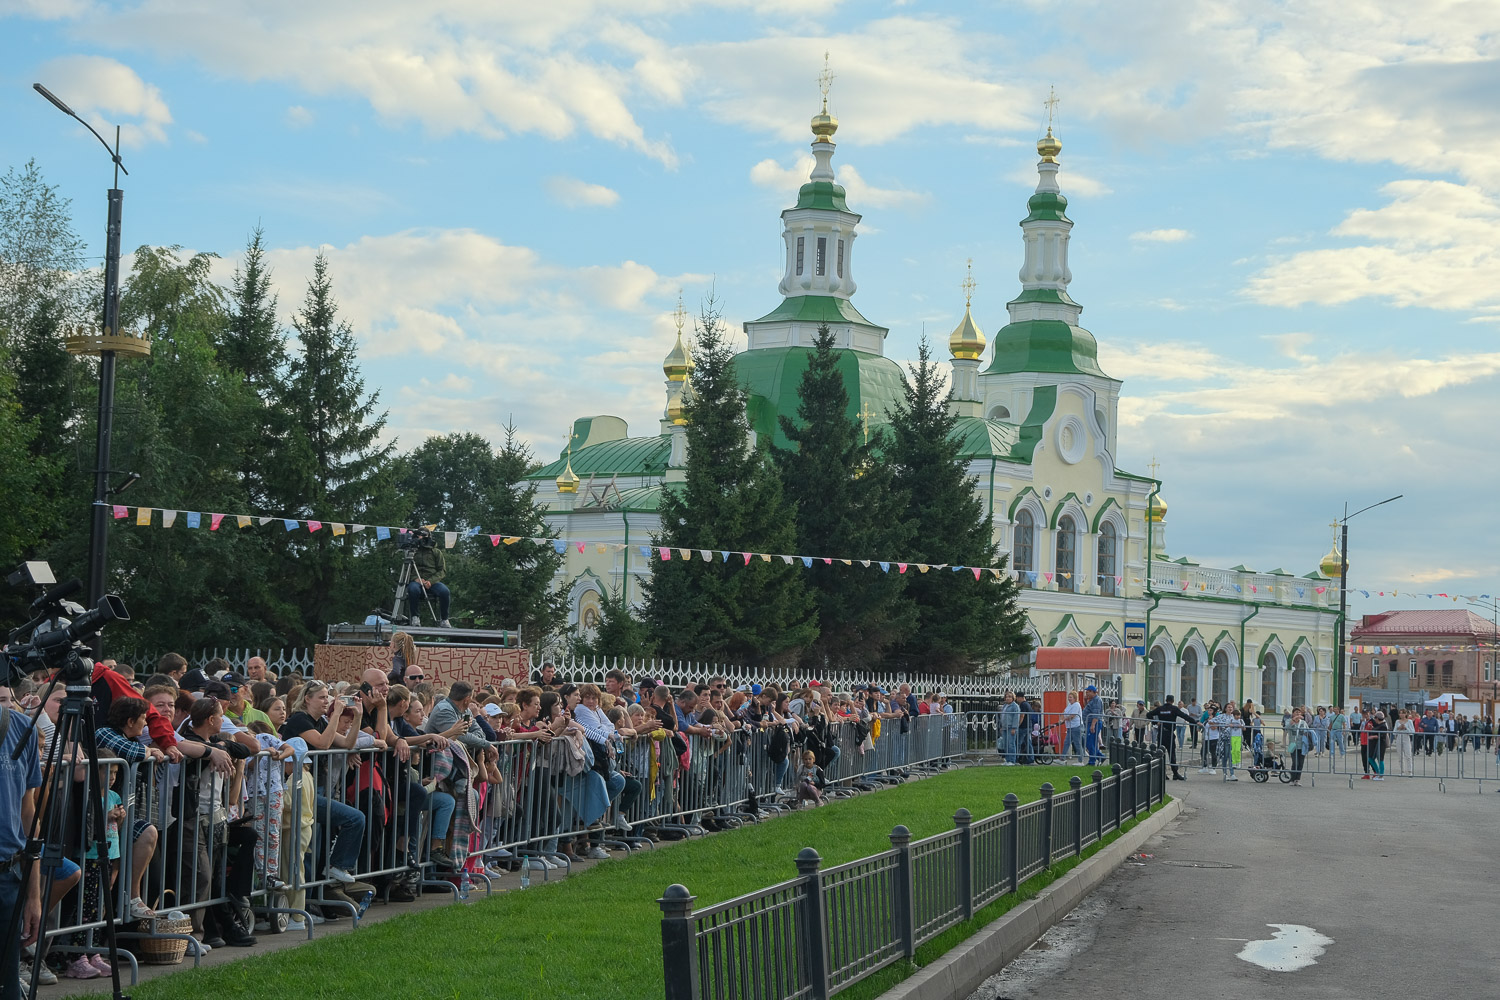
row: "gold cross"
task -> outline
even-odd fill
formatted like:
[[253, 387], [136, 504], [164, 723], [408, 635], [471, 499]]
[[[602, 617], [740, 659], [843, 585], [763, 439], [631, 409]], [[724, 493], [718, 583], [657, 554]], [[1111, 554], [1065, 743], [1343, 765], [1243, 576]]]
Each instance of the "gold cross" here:
[[570, 425], [567, 432], [568, 437], [566, 451], [569, 458], [571, 457], [572, 442], [578, 438], [573, 425]]
[[967, 264], [967, 272], [965, 280], [962, 282], [961, 287], [965, 294], [966, 300], [966, 309], [971, 305], [972, 295], [976, 285], [972, 277], [972, 258], [969, 258]]
[[1340, 523], [1337, 521], [1329, 523], [1331, 527], [1335, 544], [1336, 545], [1338, 540], [1339, 534]]
[[682, 290], [680, 288], [676, 308], [673, 314], [677, 332], [680, 336], [684, 325], [686, 313], [683, 304]]
[[864, 441], [868, 445], [870, 434], [870, 419], [877, 415], [870, 407], [868, 401], [865, 401], [860, 412], [856, 415], [862, 420], [864, 428]]
[[1151, 470], [1151, 479], [1159, 479], [1159, 472], [1160, 464], [1155, 455], [1154, 454], [1148, 468]]
[[827, 113], [827, 98], [831, 88], [831, 84], [834, 78], [829, 65], [829, 52], [825, 50], [825, 65], [818, 78], [819, 87], [823, 98], [822, 105], [823, 112]]
[[1047, 110], [1047, 128], [1050, 130], [1054, 122], [1055, 110], [1060, 101], [1055, 95], [1055, 87], [1049, 86], [1049, 98], [1043, 103]]

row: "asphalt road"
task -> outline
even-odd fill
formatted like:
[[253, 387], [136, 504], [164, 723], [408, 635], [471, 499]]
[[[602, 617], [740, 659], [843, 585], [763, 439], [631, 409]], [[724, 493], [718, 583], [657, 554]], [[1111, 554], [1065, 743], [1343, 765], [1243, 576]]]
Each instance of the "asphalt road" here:
[[[1230, 784], [1192, 770], [1186, 782], [1170, 782], [1170, 790], [1185, 801], [1181, 817], [1141, 849], [1148, 856], [1128, 862], [1033, 948], [979, 988], [971, 1000], [1009, 1000], [1143, 997], [1348, 998], [1441, 996], [1454, 999], [1500, 996], [1494, 962], [1493, 853], [1500, 810], [1500, 783], [1448, 782], [1446, 795], [1432, 779], [1369, 781], [1320, 778], [1315, 788], [1255, 784], [1247, 778]], [[1248, 948], [1254, 957], [1306, 965], [1296, 971], [1273, 971], [1236, 956]], [[1297, 925], [1277, 938], [1273, 924]]]

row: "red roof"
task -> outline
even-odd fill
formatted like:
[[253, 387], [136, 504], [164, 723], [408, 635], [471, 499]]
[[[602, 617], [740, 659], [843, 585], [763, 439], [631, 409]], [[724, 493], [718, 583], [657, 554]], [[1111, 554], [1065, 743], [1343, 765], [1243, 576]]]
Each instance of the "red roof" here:
[[1037, 649], [1036, 669], [1046, 672], [1075, 672], [1091, 674], [1119, 673], [1130, 672], [1135, 666], [1133, 652], [1127, 647], [1042, 647]]
[[1449, 610], [1417, 610], [1397, 611], [1365, 616], [1352, 632], [1353, 640], [1385, 635], [1390, 636], [1450, 636], [1481, 637], [1488, 640], [1498, 638], [1495, 623], [1470, 611], [1453, 609]]

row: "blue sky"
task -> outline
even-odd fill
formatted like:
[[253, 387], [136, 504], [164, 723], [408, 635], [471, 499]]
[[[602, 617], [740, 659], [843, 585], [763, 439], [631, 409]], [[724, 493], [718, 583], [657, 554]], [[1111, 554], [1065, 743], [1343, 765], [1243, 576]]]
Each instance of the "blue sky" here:
[[[1157, 454], [1171, 505], [1169, 549], [1208, 564], [1309, 571], [1327, 548], [1335, 514], [1399, 492], [1407, 498], [1354, 521], [1352, 587], [1500, 593], [1494, 561], [1500, 310], [1500, 8], [1474, 3], [1223, 2], [921, 4], [571, 0], [555, 4], [147, 0], [0, 0], [1, 168], [33, 158], [74, 203], [79, 229], [98, 252], [109, 161], [85, 133], [28, 89], [39, 79], [93, 122], [126, 125], [125, 245], [170, 244], [220, 253], [226, 280], [251, 228], [264, 225], [285, 313], [297, 305], [316, 249], [329, 252], [336, 289], [403, 447], [434, 433], [472, 429], [492, 436], [512, 417], [540, 456], [556, 454], [572, 416], [609, 411], [646, 433], [662, 408], [661, 369], [679, 287], [691, 309], [713, 286], [734, 326], [777, 305], [780, 213], [809, 168], [807, 123], [825, 50], [836, 74], [830, 105], [841, 121], [835, 167], [864, 223], [853, 263], [861, 312], [891, 329], [887, 354], [910, 359], [923, 329], [941, 343], [961, 315], [964, 261], [975, 260], [975, 320], [992, 335], [1018, 287], [1019, 233], [1048, 86], [1058, 87], [1063, 189], [1071, 201], [1073, 287], [1107, 372], [1124, 379], [1120, 464], [1138, 472]], [[1408, 604], [1403, 600], [1356, 600], [1355, 613]]]

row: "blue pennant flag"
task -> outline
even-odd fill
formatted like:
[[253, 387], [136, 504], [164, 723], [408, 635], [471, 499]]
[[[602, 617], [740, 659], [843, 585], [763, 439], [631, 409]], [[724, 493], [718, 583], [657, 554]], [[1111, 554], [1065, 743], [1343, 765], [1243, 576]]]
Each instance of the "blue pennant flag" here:
[[888, 573], [890, 568], [890, 562], [880, 562], [879, 565], [882, 571]]
[[1026, 571], [1026, 575], [1030, 584], [1035, 585], [1039, 574], [1035, 571]]
[[1297, 587], [1296, 589], [1299, 597], [1305, 597], [1305, 587]]
[[1370, 595], [1367, 590], [1361, 590], [1360, 593], [1367, 599]]
[[649, 546], [641, 545], [639, 548], [642, 557], [649, 560], [651, 557], [652, 551]]
[[963, 566], [952, 566], [950, 571], [957, 572], [961, 571], [967, 568]]
[[376, 528], [376, 536], [378, 540], [390, 539], [390, 527], [378, 526]]
[[721, 550], [720, 553], [723, 562], [728, 563], [730, 556], [730, 552], [726, 550]]
[[1238, 593], [1242, 593], [1243, 589], [1241, 585], [1235, 584], [1234, 588]]
[[187, 524], [188, 528], [195, 529], [199, 528], [201, 524], [201, 512], [187, 512]]
[[812, 558], [808, 556], [800, 556], [800, 558], [803, 563], [805, 567], [810, 568], [812, 564]]
[[556, 553], [559, 554], [564, 554], [567, 547], [567, 542], [563, 539], [554, 539], [552, 543]]
[[283, 519], [284, 526], [286, 531], [289, 532], [296, 530], [299, 522], [293, 519]]
[[470, 529], [467, 533], [470, 536], [478, 535], [481, 530], [480, 526], [476, 525]]

